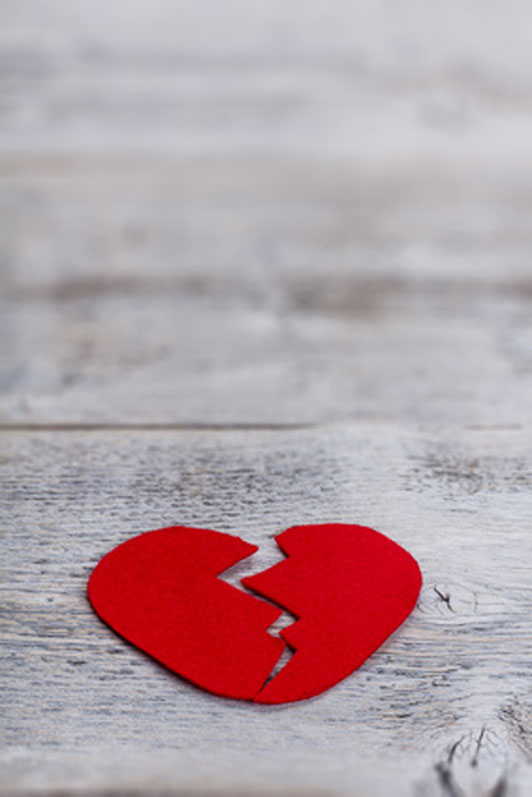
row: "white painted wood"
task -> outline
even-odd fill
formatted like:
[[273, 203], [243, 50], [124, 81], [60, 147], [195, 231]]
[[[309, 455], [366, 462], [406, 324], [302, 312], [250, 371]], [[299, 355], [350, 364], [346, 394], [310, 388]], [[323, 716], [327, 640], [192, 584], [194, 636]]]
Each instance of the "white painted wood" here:
[[530, 212], [532, 206], [529, 43], [526, 2], [453, 2], [433, 6], [411, 0], [398, 3], [302, 2], [97, 2], [76, 10], [65, 0], [5, 3], [6, 22], [0, 32], [3, 57], [0, 150], [0, 199], [4, 299], [0, 307], [2, 362], [0, 423], [76, 423], [265, 424], [380, 419], [411, 422], [503, 425], [530, 424], [532, 414]]
[[464, 167], [474, 161], [486, 167], [496, 162], [504, 169], [530, 170], [532, 67], [528, 3], [524, 0], [462, 0], [429, 5], [421, 0], [358, 0], [301, 0], [197, 2], [101, 0], [76, 9], [66, 0], [4, 2], [6, 21], [0, 39], [4, 52], [5, 120], [1, 148], [5, 151], [118, 152], [196, 155], [282, 154], [373, 162], [442, 159]]
[[[518, 431], [409, 432], [398, 426], [364, 424], [318, 430], [263, 432], [3, 432], [2, 437], [2, 487], [5, 567], [3, 649], [4, 787], [97, 788], [131, 785], [178, 789], [215, 787], [233, 793], [250, 788], [373, 794], [396, 794], [495, 794], [498, 781], [526, 795], [532, 784], [530, 721], [532, 459], [530, 434]], [[137, 532], [174, 523], [193, 524], [233, 531], [260, 545], [263, 552], [252, 568], [258, 570], [278, 559], [271, 535], [294, 523], [358, 521], [386, 532], [418, 557], [425, 577], [420, 604], [400, 631], [354, 675], [319, 698], [274, 709], [213, 697], [185, 684], [118, 638], [92, 614], [84, 594], [91, 568], [106, 551]]]
[[[532, 159], [532, 52], [526, 0], [451, 0], [437, 5], [415, 0], [220, 0], [95, 0], [87, 5], [61, 0], [3, 0], [0, 33], [0, 499], [3, 554], [0, 789], [4, 792], [234, 794], [332, 794], [432, 797], [495, 797], [532, 794], [531, 586], [532, 456]], [[278, 557], [271, 535], [294, 522], [362, 522], [386, 532], [418, 557], [426, 579], [420, 603], [406, 625], [352, 678], [311, 702], [276, 708], [223, 701], [189, 687], [122, 642], [95, 618], [85, 599], [86, 578], [101, 554], [134, 533], [176, 522], [233, 531], [262, 546], [251, 565], [257, 571]]]
[[6, 232], [3, 249], [7, 266], [1, 317], [4, 371], [0, 418], [3, 423], [311, 423], [365, 418], [412, 422], [499, 425], [529, 424], [532, 419], [532, 272], [529, 255], [532, 188], [510, 180], [430, 173], [412, 184], [410, 175], [363, 172], [313, 164], [276, 165], [219, 163], [162, 166], [84, 167], [81, 176], [74, 166], [31, 164], [0, 179]]

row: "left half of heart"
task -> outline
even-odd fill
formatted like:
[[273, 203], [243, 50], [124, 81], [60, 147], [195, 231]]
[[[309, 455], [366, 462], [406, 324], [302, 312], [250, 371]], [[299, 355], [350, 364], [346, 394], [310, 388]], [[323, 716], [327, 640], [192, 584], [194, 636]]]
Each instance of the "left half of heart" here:
[[282, 654], [286, 643], [266, 631], [281, 614], [282, 610], [223, 581], [218, 576], [231, 566], [254, 553], [259, 548], [235, 536], [215, 531], [177, 526], [141, 534], [120, 545], [103, 557], [91, 575], [88, 585], [88, 597], [96, 613], [120, 635], [173, 671], [200, 687], [219, 695], [251, 700], [256, 696]]

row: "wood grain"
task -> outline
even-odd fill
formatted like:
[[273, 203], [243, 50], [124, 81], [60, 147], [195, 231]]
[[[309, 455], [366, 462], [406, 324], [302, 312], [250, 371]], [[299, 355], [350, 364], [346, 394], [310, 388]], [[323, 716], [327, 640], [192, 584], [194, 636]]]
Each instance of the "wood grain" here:
[[[209, 778], [226, 790], [280, 785], [352, 793], [387, 793], [393, 778], [397, 794], [444, 793], [446, 779], [467, 793], [494, 794], [498, 782], [531, 787], [530, 667], [531, 641], [530, 591], [532, 451], [530, 435], [521, 431], [476, 431], [431, 435], [388, 425], [263, 432], [4, 432], [2, 476], [7, 572], [3, 699], [7, 751], [4, 756], [4, 783], [27, 787], [40, 783], [56, 789], [81, 783], [86, 789], [151, 783], [154, 788], [203, 788]], [[119, 639], [92, 614], [85, 597], [86, 577], [104, 552], [135, 533], [173, 523], [196, 524], [235, 532], [262, 546], [250, 568], [256, 572], [279, 558], [271, 535], [296, 522], [340, 521], [347, 518], [385, 531], [419, 558], [425, 581], [419, 605], [404, 627], [354, 675], [322, 697], [276, 709], [214, 698], [189, 686]]]
[[[0, 30], [0, 505], [3, 542], [0, 790], [6, 794], [335, 794], [403, 797], [525, 797], [532, 792], [531, 584], [532, 458], [532, 159], [532, 52], [526, 0], [454, 0], [434, 5], [415, 0], [220, 0], [100, 0], [76, 6], [66, 0], [4, 0]], [[292, 524], [327, 521], [365, 523], [389, 534], [419, 558], [425, 579], [420, 603], [406, 625], [356, 674], [323, 696], [298, 706], [263, 707], [216, 699], [181, 682], [119, 639], [96, 619], [84, 598], [87, 575], [103, 553], [137, 532], [178, 522], [232, 531], [260, 544], [261, 552], [226, 575], [230, 583], [279, 559], [272, 536]]]
[[531, 423], [532, 402], [522, 399], [532, 394], [532, 273], [529, 263], [532, 188], [487, 178], [480, 186], [469, 176], [422, 175], [414, 186], [410, 175], [365, 174], [358, 170], [311, 164], [276, 165], [268, 174], [267, 164], [174, 164], [165, 169], [131, 164], [110, 173], [100, 166], [80, 176], [75, 168], [33, 167], [29, 173], [6, 174], [0, 187], [4, 197], [6, 279], [2, 309], [4, 377], [0, 418], [5, 423], [311, 423], [365, 419], [413, 422], [497, 425]]
[[291, 0], [255, 0], [251, 8], [244, 0], [198, 0], [193, 5], [183, 0], [96, 1], [74, 13], [68, 0], [4, 2], [6, 23], [2, 32], [5, 124], [1, 148], [6, 152], [76, 153], [109, 151], [191, 157], [279, 155], [391, 164], [438, 159], [463, 169], [473, 162], [530, 172], [532, 68], [526, 0], [454, 0], [429, 6], [421, 0], [359, 0]]

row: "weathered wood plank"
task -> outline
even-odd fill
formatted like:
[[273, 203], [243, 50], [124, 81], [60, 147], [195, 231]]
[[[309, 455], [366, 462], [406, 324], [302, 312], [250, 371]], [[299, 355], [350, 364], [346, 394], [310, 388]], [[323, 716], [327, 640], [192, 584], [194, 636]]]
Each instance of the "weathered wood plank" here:
[[0, 412], [1, 422], [307, 423], [364, 418], [460, 424], [527, 424], [532, 420], [532, 272], [529, 264], [531, 189], [513, 180], [427, 173], [413, 183], [411, 172], [395, 175], [307, 163], [276, 164], [212, 162], [159, 166], [118, 164], [108, 173], [101, 165], [79, 176], [71, 166], [34, 164], [28, 173], [5, 173], [0, 183], [4, 235], [5, 288], [1, 314], [3, 377]]
[[[501, 797], [532, 792], [532, 734], [530, 572], [532, 372], [531, 159], [532, 58], [525, 0], [356, 2], [348, 0], [96, 1], [74, 8], [68, 0], [4, 1], [0, 34], [0, 195], [2, 296], [0, 300], [0, 486], [4, 548], [1, 788], [205, 792]], [[326, 520], [363, 522], [388, 532], [419, 558], [426, 576], [421, 602], [410, 621], [359, 673], [327, 694], [306, 704], [275, 709], [221, 701], [186, 686], [113, 636], [93, 616], [83, 595], [88, 572], [103, 552], [135, 532], [178, 521], [232, 530], [262, 545], [252, 567], [258, 570], [278, 557], [270, 535], [293, 523]], [[31, 424], [61, 427], [72, 431], [30, 431]], [[216, 431], [216, 425], [249, 427], [247, 431]], [[201, 434], [174, 427], [205, 426]]]
[[[378, 794], [424, 794], [501, 795], [506, 787], [524, 795], [532, 788], [532, 729], [530, 717], [531, 598], [532, 440], [528, 431], [409, 432], [397, 425], [360, 425], [315, 430], [264, 432], [2, 432], [0, 461], [4, 542], [2, 689], [4, 750], [2, 754], [2, 787], [215, 789], [238, 793], [251, 790]], [[101, 554], [136, 532], [177, 522], [233, 531], [262, 546], [251, 569], [258, 570], [279, 558], [271, 536], [294, 522], [356, 521], [385, 531], [420, 559], [425, 581], [420, 603], [403, 628], [351, 678], [315, 700], [276, 709], [213, 698], [181, 682], [118, 638], [95, 618], [84, 596], [87, 576]]]
[[3, 151], [137, 152], [195, 154], [289, 154], [374, 161], [440, 159], [466, 165], [471, 161], [527, 169], [531, 130], [532, 68], [526, 0], [455, 1], [429, 6], [418, 0], [403, 0], [398, 3], [337, 1], [213, 2], [95, 2], [74, 13], [68, 0], [27, 1], [3, 4], [5, 20], [0, 36], [3, 59], [3, 132], [0, 147]]
[[0, 307], [2, 362], [0, 423], [306, 423], [363, 418], [463, 424], [529, 424], [532, 414], [530, 216], [532, 197], [529, 151], [532, 89], [525, 2], [449, 2], [428, 10], [423, 3], [275, 2], [240, 3], [97, 2], [73, 14], [70, 2], [8, 2], [0, 38], [3, 100], [0, 145], [0, 209], [3, 225], [2, 266], [6, 296]]

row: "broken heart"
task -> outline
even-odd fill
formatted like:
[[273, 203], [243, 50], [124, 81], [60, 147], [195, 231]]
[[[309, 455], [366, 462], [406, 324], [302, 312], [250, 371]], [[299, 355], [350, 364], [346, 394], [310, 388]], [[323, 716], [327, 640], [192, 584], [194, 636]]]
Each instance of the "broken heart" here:
[[[421, 573], [415, 560], [404, 549], [377, 531], [356, 525], [330, 524], [292, 527], [275, 538], [286, 558], [261, 573], [242, 579], [244, 586], [276, 605], [230, 585], [219, 577], [227, 568], [254, 553], [258, 547], [226, 533], [177, 526], [141, 534], [118, 546], [101, 560], [89, 579], [88, 596], [97, 614], [119, 634], [181, 676], [214, 694], [272, 704], [296, 701], [316, 695], [344, 679], [364, 662], [408, 616], [415, 604], [421, 585]], [[280, 605], [298, 618], [275, 637], [267, 630], [282, 613]], [[287, 644], [295, 651], [287, 663], [271, 680], [267, 680]]]

